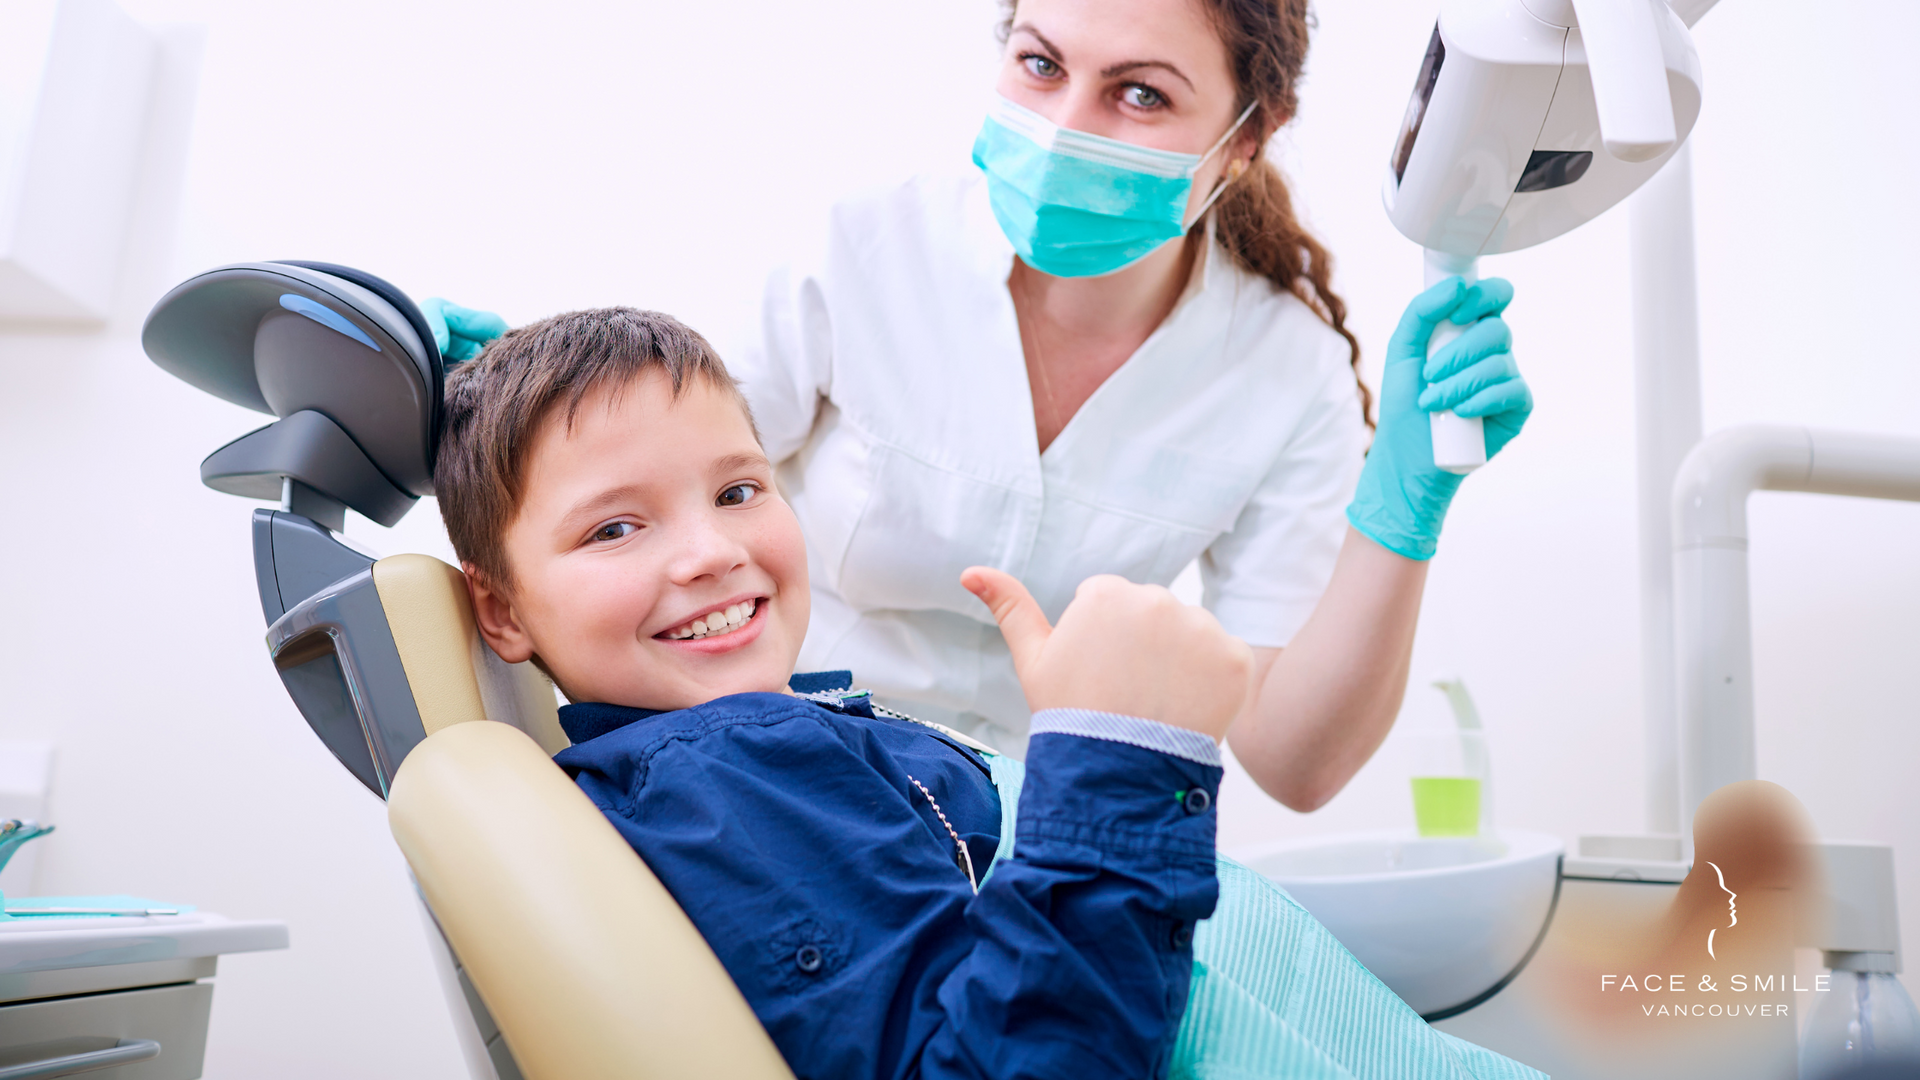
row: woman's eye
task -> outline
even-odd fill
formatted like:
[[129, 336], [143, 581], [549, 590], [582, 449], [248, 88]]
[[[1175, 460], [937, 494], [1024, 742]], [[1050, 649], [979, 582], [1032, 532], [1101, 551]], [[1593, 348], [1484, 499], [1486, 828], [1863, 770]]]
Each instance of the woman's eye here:
[[751, 483], [741, 483], [733, 485], [722, 491], [716, 501], [716, 505], [724, 507], [732, 507], [744, 505], [752, 500], [760, 491], [759, 485]]
[[1029, 72], [1037, 78], [1046, 79], [1055, 79], [1060, 75], [1060, 68], [1054, 61], [1047, 57], [1039, 54], [1025, 54], [1021, 59]]
[[1136, 84], [1125, 88], [1122, 93], [1122, 99], [1130, 106], [1142, 109], [1154, 109], [1165, 105], [1165, 98], [1156, 90], [1148, 86]]
[[598, 527], [592, 535], [592, 540], [596, 542], [609, 542], [621, 539], [637, 531], [637, 526], [630, 522], [618, 521], [604, 524]]

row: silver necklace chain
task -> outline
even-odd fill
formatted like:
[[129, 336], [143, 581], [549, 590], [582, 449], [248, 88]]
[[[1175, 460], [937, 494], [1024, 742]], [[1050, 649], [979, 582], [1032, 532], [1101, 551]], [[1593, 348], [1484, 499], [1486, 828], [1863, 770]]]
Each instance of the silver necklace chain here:
[[956, 850], [956, 864], [965, 871], [973, 891], [978, 894], [978, 885], [969, 849], [946, 817], [943, 811], [928, 788], [909, 773], [906, 777], [926, 798], [942, 825], [953, 839]]
[[[956, 865], [965, 872], [973, 890], [977, 895], [979, 887], [970, 851], [949, 820], [929, 789], [910, 773], [906, 777], [923, 795], [954, 842]], [[939, 730], [937, 726], [873, 702], [869, 699], [869, 707], [878, 715], [911, 722]], [[800, 696], [825, 704], [843, 707], [845, 698], [838, 691], [822, 691]]]

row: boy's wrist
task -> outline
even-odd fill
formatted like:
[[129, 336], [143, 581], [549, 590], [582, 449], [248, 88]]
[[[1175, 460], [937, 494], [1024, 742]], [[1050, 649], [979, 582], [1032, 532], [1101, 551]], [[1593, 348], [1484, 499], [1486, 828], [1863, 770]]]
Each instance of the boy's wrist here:
[[[1141, 718], [1082, 710], [1052, 709], [1035, 713], [1020, 800], [1016, 850], [1034, 858], [1073, 861], [1087, 856], [1065, 852], [1097, 850], [1108, 856], [1140, 856], [1189, 862], [1195, 872], [1210, 879], [1215, 851], [1215, 804], [1223, 774], [1223, 767], [1170, 751], [1161, 729], [1185, 731]], [[1180, 747], [1203, 758], [1219, 752], [1203, 734], [1207, 747]], [[1049, 841], [1067, 845], [1045, 853], [1033, 844]]]
[[1199, 765], [1219, 768], [1222, 764], [1218, 743], [1204, 733], [1159, 722], [1148, 718], [1080, 708], [1048, 708], [1033, 714], [1029, 735], [1065, 734], [1116, 742], [1165, 753]]

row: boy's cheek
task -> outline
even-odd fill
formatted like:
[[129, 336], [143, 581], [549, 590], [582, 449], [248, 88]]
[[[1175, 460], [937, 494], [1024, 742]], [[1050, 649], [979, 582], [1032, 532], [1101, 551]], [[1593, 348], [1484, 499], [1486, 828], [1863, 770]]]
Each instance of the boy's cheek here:
[[[544, 595], [574, 597], [586, 601], [565, 606], [549, 605], [535, 613], [528, 626], [537, 651], [566, 685], [584, 693], [591, 691], [590, 700], [619, 701], [622, 696], [619, 686], [609, 685], [609, 676], [624, 683], [616, 673], [629, 672], [636, 666], [646, 666], [645, 644], [636, 640], [639, 630], [632, 612], [650, 610], [640, 599], [609, 588], [603, 576], [593, 574], [577, 581], [547, 580]], [[630, 677], [645, 682], [647, 673], [632, 671]]]
[[[782, 500], [778, 506], [779, 511], [763, 541], [763, 549], [769, 557], [770, 569], [774, 573], [783, 594], [797, 594], [803, 598], [809, 593], [809, 580], [804, 535], [790, 506]], [[806, 611], [803, 606], [800, 616], [804, 624]]]
[[794, 525], [794, 542], [786, 572], [781, 575], [780, 587], [781, 613], [789, 628], [792, 655], [787, 659], [796, 661], [798, 651], [809, 627], [811, 596], [804, 542], [799, 540], [797, 521]]

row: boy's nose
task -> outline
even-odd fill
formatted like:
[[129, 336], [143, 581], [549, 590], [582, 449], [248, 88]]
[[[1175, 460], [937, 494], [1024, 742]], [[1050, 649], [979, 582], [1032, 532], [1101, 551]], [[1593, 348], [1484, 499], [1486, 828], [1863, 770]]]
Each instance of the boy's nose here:
[[675, 584], [688, 584], [708, 576], [722, 576], [750, 560], [746, 545], [713, 521], [701, 520], [689, 523], [681, 533], [677, 548], [669, 566], [669, 577]]

